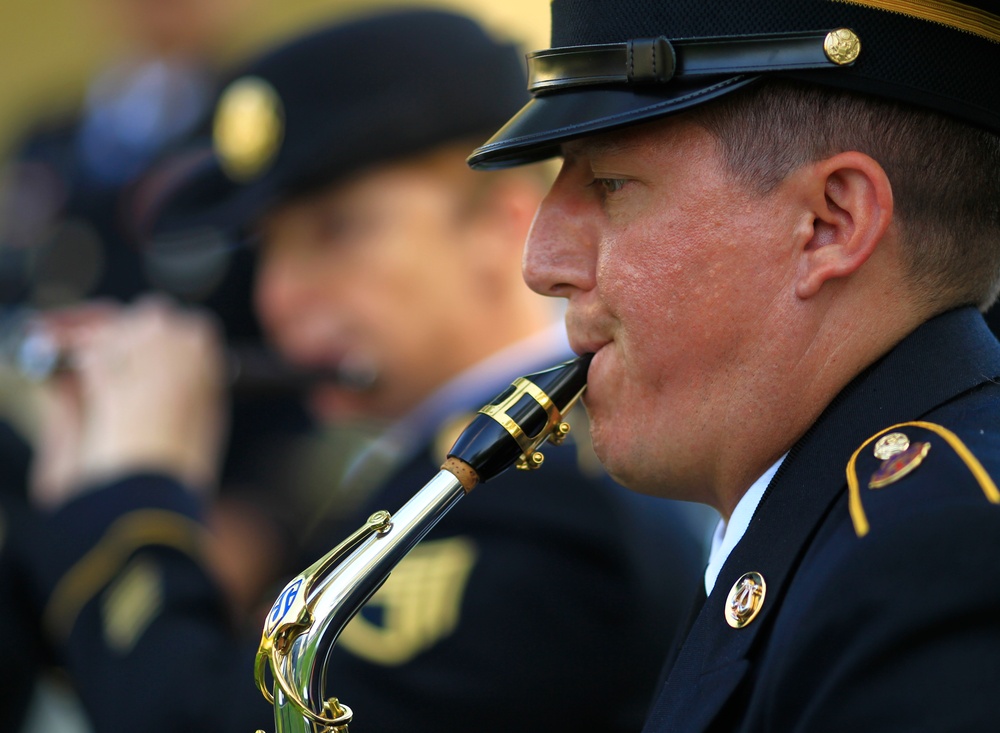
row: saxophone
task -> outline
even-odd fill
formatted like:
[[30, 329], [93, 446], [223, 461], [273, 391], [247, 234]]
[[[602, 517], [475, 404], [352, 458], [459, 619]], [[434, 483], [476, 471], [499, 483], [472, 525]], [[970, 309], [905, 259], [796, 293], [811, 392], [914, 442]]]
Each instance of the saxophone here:
[[[469, 491], [515, 464], [522, 469], [540, 468], [544, 456], [537, 449], [547, 440], [559, 446], [570, 430], [562, 418], [584, 391], [591, 355], [585, 355], [551, 368], [519, 378], [478, 413], [453, 446], [439, 472], [394, 514], [377, 510], [364, 525], [286, 585], [274, 603], [266, 619], [254, 667], [256, 686], [274, 707], [276, 733], [347, 733], [353, 711], [335, 697], [325, 697], [327, 660], [342, 629], [386, 580], [390, 572], [430, 529]], [[268, 685], [268, 670], [273, 682]]]

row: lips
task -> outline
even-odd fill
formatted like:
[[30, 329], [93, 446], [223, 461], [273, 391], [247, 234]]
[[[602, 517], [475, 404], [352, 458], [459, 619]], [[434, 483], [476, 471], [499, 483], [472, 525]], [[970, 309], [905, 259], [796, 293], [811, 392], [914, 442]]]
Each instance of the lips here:
[[612, 343], [611, 340], [585, 328], [580, 328], [581, 320], [568, 311], [567, 316], [567, 333], [571, 349], [578, 355], [593, 354], [593, 358], [588, 369], [588, 386], [582, 397], [582, 401], [589, 411], [591, 405], [595, 399], [595, 391], [599, 393], [600, 389], [600, 381], [601, 365], [606, 359], [605, 347]]
[[606, 371], [608, 362], [607, 360], [609, 351], [605, 347], [609, 345], [610, 341], [583, 340], [579, 339], [575, 340], [571, 338], [571, 346], [575, 352], [581, 355], [589, 353], [594, 355], [588, 368], [587, 383], [587, 388], [584, 392], [582, 399], [585, 407], [594, 401], [595, 395], [601, 392], [602, 376]]
[[290, 363], [304, 369], [320, 369], [337, 371], [346, 358], [346, 351], [315, 347], [307, 348], [297, 348], [279, 345], [279, 350]]
[[606, 345], [611, 342], [606, 340], [601, 341], [597, 340], [592, 340], [581, 338], [576, 338], [570, 333], [569, 338], [570, 347], [577, 355], [581, 356], [587, 354], [596, 354]]

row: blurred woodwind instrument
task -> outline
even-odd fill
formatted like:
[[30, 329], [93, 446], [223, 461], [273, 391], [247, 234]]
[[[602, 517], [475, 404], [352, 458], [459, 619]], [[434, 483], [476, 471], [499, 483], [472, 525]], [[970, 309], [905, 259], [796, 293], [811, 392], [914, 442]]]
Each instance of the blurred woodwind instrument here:
[[[331, 384], [358, 391], [370, 389], [377, 380], [377, 374], [360, 364], [347, 363], [337, 368], [303, 368], [290, 364], [263, 344], [255, 342], [228, 343], [224, 353], [229, 384], [233, 390], [242, 395], [261, 396], [299, 392], [321, 383]], [[62, 348], [47, 332], [43, 322], [29, 309], [20, 309], [0, 316], [0, 367], [31, 381], [41, 382], [61, 372], [74, 369], [73, 355]]]
[[[374, 512], [363, 526], [287, 584], [271, 608], [265, 623], [253, 673], [258, 687], [275, 709], [276, 733], [346, 733], [354, 714], [335, 697], [326, 698], [326, 665], [340, 631], [386, 580], [392, 570], [429, 530], [478, 483], [485, 482], [517, 463], [518, 468], [538, 468], [544, 460], [538, 449], [546, 440], [558, 445], [565, 439], [570, 427], [562, 419], [584, 391], [591, 355], [585, 355], [546, 370], [518, 378], [489, 404], [482, 408], [456, 441], [440, 471], [394, 514], [384, 511]], [[268, 686], [268, 669], [274, 684]]]

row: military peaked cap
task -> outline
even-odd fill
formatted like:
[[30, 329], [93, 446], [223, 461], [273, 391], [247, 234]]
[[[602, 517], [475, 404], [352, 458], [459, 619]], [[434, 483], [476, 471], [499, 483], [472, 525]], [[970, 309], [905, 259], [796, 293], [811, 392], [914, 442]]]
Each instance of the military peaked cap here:
[[726, 95], [766, 76], [777, 76], [861, 93], [934, 110], [1000, 134], [1000, 4], [995, 0], [633, 0], [552, 0], [552, 48], [528, 54], [529, 88], [534, 98], [468, 159], [475, 168], [499, 168], [557, 156], [561, 142], [585, 135], [618, 128], [685, 110]]
[[170, 183], [163, 186], [144, 227], [165, 231], [201, 225], [241, 228], [276, 203], [312, 191], [368, 167], [426, 152], [448, 143], [485, 138], [528, 100], [521, 50], [513, 44], [495, 39], [470, 18], [438, 9], [412, 8], [379, 11], [335, 23], [288, 41], [248, 63], [220, 93], [209, 141], [196, 145], [167, 161], [161, 170]]

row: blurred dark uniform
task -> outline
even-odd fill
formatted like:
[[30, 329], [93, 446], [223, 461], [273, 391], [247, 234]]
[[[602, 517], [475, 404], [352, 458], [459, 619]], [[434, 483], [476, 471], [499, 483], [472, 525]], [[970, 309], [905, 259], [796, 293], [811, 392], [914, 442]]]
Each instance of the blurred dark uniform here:
[[[164, 293], [184, 303], [203, 307], [214, 313], [228, 342], [256, 345], [262, 339], [252, 308], [252, 255], [221, 230], [205, 227], [165, 243], [137, 229], [138, 215], [159, 183], [142, 178], [154, 163], [208, 124], [220, 84], [216, 72], [203, 66], [157, 62], [130, 68], [123, 64], [108, 69], [91, 83], [84, 107], [66, 118], [42, 122], [29, 131], [5, 164], [0, 189], [0, 339], [14, 327], [21, 308], [44, 309], [76, 305], [86, 300], [105, 298], [125, 302], [147, 293]], [[273, 498], [276, 491], [276, 467], [310, 423], [297, 397], [263, 393], [238, 395], [231, 403], [231, 428], [223, 476], [223, 493], [278, 521], [276, 530], [285, 531], [287, 523]], [[9, 415], [0, 414], [0, 494], [8, 493], [20, 504], [25, 496], [29, 448]], [[27, 646], [30, 635], [26, 629], [17, 642]], [[0, 607], [16, 595], [0, 593]], [[22, 695], [9, 709], [31, 699]], [[34, 657], [41, 658], [46, 652], [37, 647]], [[8, 638], [1, 645], [7, 655]]]
[[[995, 726], [993, 690], [1000, 675], [1000, 629], [994, 612], [1000, 602], [1000, 376], [1000, 347], [975, 308], [955, 309], [926, 322], [844, 388], [784, 458], [679, 650], [645, 730], [666, 733], [705, 731], [972, 731]], [[470, 158], [474, 166], [501, 167], [552, 157], [566, 141], [678, 112], [747, 85], [764, 72], [925, 106], [1000, 134], [1000, 18], [993, 3], [787, 1], [756, 5], [720, 1], [692, 4], [565, 2], [553, 2], [553, 53], [538, 63], [536, 98]], [[757, 54], [753, 42], [774, 44]], [[852, 34], [826, 32], [848, 27]]]
[[[607, 480], [584, 445], [578, 453], [570, 443], [550, 453], [540, 472], [501, 475], [463, 500], [395, 570], [391, 579], [344, 633], [328, 667], [329, 690], [355, 709], [357, 730], [469, 731], [637, 730], [644, 717], [663, 657], [695, 591], [702, 565], [705, 515], [682, 505], [636, 496]], [[274, 714], [252, 685], [252, 649], [233, 635], [201, 552], [202, 506], [170, 476], [136, 476], [80, 497], [56, 512], [30, 554], [46, 632], [54, 640], [98, 731], [247, 731], [270, 726]], [[523, 78], [515, 48], [495, 43], [467, 19], [435, 11], [402, 11], [319, 32], [273, 53], [246, 72], [254, 95], [270, 87], [283, 103], [284, 141], [271, 170], [235, 200], [244, 218], [308, 184], [318, 185], [331, 156], [340, 156], [340, 175], [488, 129], [524, 101]], [[305, 543], [303, 567], [362, 523], [373, 508], [394, 511], [436, 473], [460, 423], [519, 376], [571, 357], [564, 337], [553, 335], [551, 347], [507, 364], [510, 374], [489, 373], [472, 391], [452, 389], [387, 432], [350, 474], [373, 482], [361, 511], [315, 533]], [[233, 186], [213, 163], [185, 191], [192, 206], [229, 194]], [[301, 83], [307, 68], [309, 79], [331, 77], [323, 83]], [[254, 96], [252, 110], [271, 98]]]
[[[699, 581], [704, 523], [674, 504], [638, 496], [580, 467], [574, 445], [548, 451], [543, 469], [525, 474], [509, 472], [479, 488], [455, 507], [395, 571], [386, 585], [344, 632], [326, 669], [330, 690], [355, 711], [357, 730], [496, 731], [550, 731], [594, 726], [611, 731], [634, 731], [644, 718], [659, 668]], [[234, 642], [220, 599], [199, 555], [199, 508], [186, 491], [166, 476], [139, 476], [73, 501], [54, 515], [43, 536], [60, 536], [60, 543], [35, 547], [33, 577], [43, 581], [39, 594], [48, 599], [44, 619], [98, 731], [250, 730], [271, 725], [272, 712], [252, 684], [252, 649]], [[352, 530], [375, 508], [394, 511], [436, 473], [443, 457], [438, 446], [419, 444], [377, 488]], [[467, 404], [463, 419], [501, 390], [498, 383]], [[326, 550], [346, 535], [345, 530], [315, 536], [314, 545]], [[550, 359], [526, 369], [552, 365]]]
[[0, 674], [0, 731], [18, 731], [32, 699], [38, 669], [48, 660], [37, 626], [37, 609], [32, 601], [26, 566], [20, 553], [27, 551], [30, 544], [18, 538], [30, 534], [33, 515], [25, 505], [25, 483], [30, 460], [29, 450], [20, 435], [7, 423], [0, 421], [0, 628], [7, 630], [0, 642], [0, 651], [6, 661]]
[[4, 629], [3, 652], [4, 663], [0, 672], [0, 731], [18, 731], [22, 725], [38, 671], [48, 659], [39, 647], [38, 611], [33, 602], [26, 560], [18, 554], [31, 547], [34, 517], [26, 508], [16, 491], [0, 490], [0, 599], [0, 628]]

